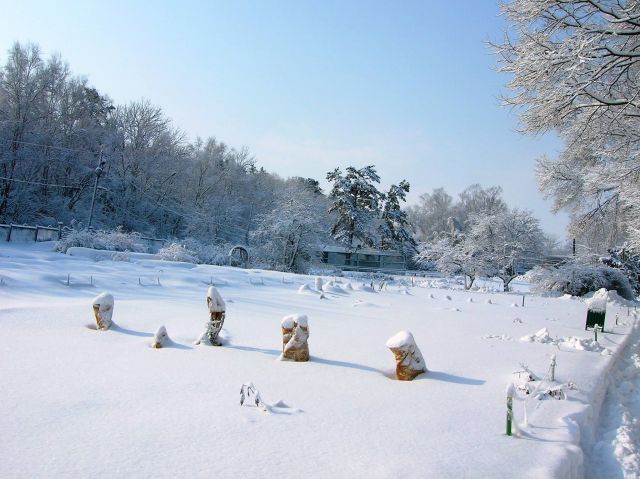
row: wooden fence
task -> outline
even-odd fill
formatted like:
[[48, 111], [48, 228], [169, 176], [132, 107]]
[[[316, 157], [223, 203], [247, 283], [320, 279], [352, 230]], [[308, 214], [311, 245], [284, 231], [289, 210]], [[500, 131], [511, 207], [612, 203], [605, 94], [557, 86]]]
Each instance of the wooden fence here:
[[0, 224], [0, 241], [26, 242], [31, 241], [36, 242], [58, 240], [62, 238], [63, 230], [62, 223], [59, 223], [57, 227], [34, 225], [36, 226], [9, 224]]
[[[60, 240], [70, 228], [58, 222], [58, 227], [34, 225], [0, 224], [0, 241], [23, 242], [31, 242], [54, 241]], [[166, 240], [164, 239], [140, 236], [140, 239], [145, 242], [149, 252], [155, 253], [165, 244]]]

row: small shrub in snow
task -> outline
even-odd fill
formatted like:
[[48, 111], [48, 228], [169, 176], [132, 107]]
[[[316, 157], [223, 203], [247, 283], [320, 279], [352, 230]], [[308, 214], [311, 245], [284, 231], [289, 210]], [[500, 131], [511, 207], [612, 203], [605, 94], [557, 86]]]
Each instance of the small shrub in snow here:
[[103, 292], [94, 299], [92, 303], [96, 324], [98, 330], [106, 330], [110, 328], [112, 324], [112, 317], [114, 305], [114, 299], [112, 295], [106, 292]]
[[232, 246], [229, 245], [205, 244], [191, 238], [180, 240], [175, 240], [158, 251], [159, 258], [169, 261], [177, 261], [188, 262], [198, 264], [227, 265], [228, 261], [228, 252]]
[[143, 243], [143, 241], [138, 233], [128, 233], [124, 231], [120, 227], [112, 231], [107, 231], [83, 229], [75, 229], [70, 231], [57, 243], [56, 250], [65, 253], [71, 247], [84, 247], [101, 250], [120, 251], [147, 252], [147, 248]]
[[169, 245], [165, 246], [159, 250], [157, 254], [162, 260], [169, 261], [176, 261], [192, 263], [198, 263], [196, 256], [194, 252], [189, 250], [182, 244], [175, 242], [171, 242]]
[[427, 370], [422, 354], [416, 344], [412, 334], [408, 331], [401, 331], [387, 340], [386, 345], [394, 354], [396, 361], [396, 375], [398, 380], [411, 380], [420, 374], [426, 372]]
[[628, 279], [620, 270], [604, 266], [593, 266], [585, 264], [580, 259], [552, 268], [537, 268], [527, 274], [535, 292], [551, 292], [564, 293], [576, 296], [581, 296], [592, 291], [596, 291], [602, 288], [609, 290], [614, 290], [625, 299], [633, 299], [633, 290]]
[[264, 402], [261, 398], [260, 394], [256, 387], [250, 382], [242, 384], [240, 392], [240, 405], [242, 406], [248, 399], [252, 399], [255, 405], [255, 406], [259, 408], [265, 412], [269, 412], [270, 406]]

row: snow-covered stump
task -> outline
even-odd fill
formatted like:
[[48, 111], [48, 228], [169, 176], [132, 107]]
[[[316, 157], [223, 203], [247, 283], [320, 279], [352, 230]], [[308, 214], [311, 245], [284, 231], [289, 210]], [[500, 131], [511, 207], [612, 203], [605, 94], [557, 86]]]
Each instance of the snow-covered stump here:
[[165, 326], [162, 326], [155, 332], [153, 340], [151, 344], [152, 347], [157, 349], [165, 347], [171, 343], [171, 339], [170, 339], [166, 330]]
[[284, 317], [281, 322], [281, 328], [283, 344], [283, 350], [280, 360], [289, 360], [297, 362], [308, 362], [310, 357], [309, 353], [308, 340], [309, 334], [308, 319], [306, 315], [302, 315], [293, 314]]
[[110, 328], [112, 324], [112, 317], [114, 305], [114, 298], [110, 293], [104, 292], [94, 298], [92, 302], [94, 314], [96, 321], [97, 330], [106, 330]]
[[315, 282], [316, 290], [320, 291], [321, 293], [323, 290], [323, 279], [320, 277], [316, 277]]
[[207, 296], [206, 300], [209, 311], [209, 320], [207, 324], [206, 335], [208, 340], [211, 345], [220, 346], [223, 344], [218, 341], [218, 336], [224, 323], [226, 311], [226, 305], [217, 289], [213, 286], [210, 286], [207, 291]]
[[418, 375], [427, 371], [423, 357], [412, 335], [409, 331], [401, 331], [396, 334], [387, 340], [386, 345], [394, 354], [396, 361], [396, 373], [397, 379], [407, 381], [412, 380]]
[[594, 293], [593, 297], [587, 301], [587, 306], [588, 308], [585, 326], [585, 330], [599, 326], [603, 332], [604, 329], [606, 312], [608, 294], [606, 289], [603, 288]]

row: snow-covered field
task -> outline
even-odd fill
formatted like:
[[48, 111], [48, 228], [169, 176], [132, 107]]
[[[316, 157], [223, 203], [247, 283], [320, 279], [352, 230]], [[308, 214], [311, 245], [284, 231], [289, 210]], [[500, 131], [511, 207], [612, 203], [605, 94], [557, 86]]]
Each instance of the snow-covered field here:
[[[2, 244], [0, 254], [0, 477], [262, 477], [557, 478], [582, 477], [587, 461], [581, 451], [597, 449], [598, 417], [613, 366], [636, 318], [622, 303], [609, 301], [606, 332], [594, 344], [592, 332], [583, 331], [587, 305], [581, 300], [527, 295], [524, 308], [521, 295], [430, 288], [418, 281], [414, 287], [390, 284], [381, 293], [344, 278], [325, 286], [324, 300], [315, 290], [315, 278], [272, 272], [164, 262], [142, 256], [130, 257], [128, 262], [52, 253], [50, 244], [22, 245]], [[410, 383], [394, 380], [395, 361], [384, 342], [400, 330], [411, 330], [430, 370]], [[281, 351], [280, 319], [291, 312], [309, 316], [310, 363], [278, 362]], [[207, 321], [206, 290], [211, 281], [218, 287], [227, 304], [223, 347], [194, 346]], [[516, 399], [514, 409], [520, 432], [516, 437], [505, 436], [505, 388], [509, 383], [524, 384], [521, 363], [546, 381], [532, 381], [524, 419], [525, 401]], [[104, 290], [116, 297], [111, 331], [95, 331], [91, 300]], [[252, 380], [266, 402], [275, 405], [269, 413], [251, 405], [239, 406], [241, 384]], [[174, 343], [163, 349], [150, 348], [153, 333], [163, 324]], [[563, 384], [564, 400], [545, 397], [545, 390]], [[557, 356], [556, 382], [549, 381], [548, 368], [552, 355]]]

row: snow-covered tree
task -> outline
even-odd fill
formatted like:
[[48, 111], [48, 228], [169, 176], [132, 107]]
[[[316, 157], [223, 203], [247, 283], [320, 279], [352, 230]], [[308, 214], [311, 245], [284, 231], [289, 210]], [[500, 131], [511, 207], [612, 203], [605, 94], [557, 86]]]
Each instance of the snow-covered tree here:
[[485, 258], [477, 248], [477, 243], [466, 240], [465, 235], [452, 236], [448, 234], [442, 234], [439, 238], [420, 244], [418, 254], [414, 257], [417, 264], [433, 264], [439, 272], [449, 275], [464, 275], [466, 289], [471, 288], [476, 278], [488, 274], [492, 271]]
[[477, 217], [485, 215], [494, 215], [509, 210], [502, 197], [502, 188], [499, 186], [492, 186], [485, 188], [478, 184], [474, 184], [467, 187], [464, 191], [460, 193], [452, 217], [465, 227], [473, 223]]
[[448, 231], [448, 219], [454, 215], [454, 211], [453, 198], [442, 188], [436, 188], [430, 193], [425, 193], [419, 196], [418, 204], [407, 208], [407, 215], [408, 219], [415, 229], [416, 239], [420, 241], [426, 241], [430, 240], [441, 233]]
[[429, 241], [433, 238], [437, 238], [443, 233], [452, 234], [463, 231], [479, 216], [496, 214], [507, 210], [507, 206], [502, 197], [502, 190], [498, 185], [485, 188], [478, 184], [472, 184], [460, 193], [455, 203], [450, 195], [442, 188], [434, 189], [431, 194], [422, 194], [417, 205], [408, 208], [408, 216], [416, 231], [416, 238], [421, 241]]
[[544, 237], [538, 221], [529, 211], [514, 210], [481, 216], [474, 221], [464, 241], [468, 249], [476, 251], [485, 266], [485, 273], [502, 279], [505, 291], [509, 291], [509, 284], [517, 275], [514, 265], [516, 259], [525, 257], [529, 258], [541, 256]]
[[294, 180], [288, 182], [287, 187], [276, 195], [275, 202], [276, 206], [269, 212], [258, 217], [256, 221], [256, 228], [251, 237], [251, 241], [255, 246], [258, 259], [269, 267], [285, 271], [305, 271], [316, 252], [320, 250], [320, 246], [327, 241], [328, 218], [325, 213], [328, 205], [325, 197], [317, 192], [307, 184]]
[[537, 172], [541, 189], [555, 200], [554, 209], [566, 209], [571, 215], [573, 233], [585, 232], [585, 240], [603, 251], [629, 237], [637, 248], [640, 244], [638, 216], [635, 212], [640, 206], [639, 160], [640, 148], [640, 77], [638, 49], [640, 45], [640, 2], [635, 0], [515, 0], [502, 5], [509, 21], [509, 28], [505, 42], [494, 46], [500, 56], [501, 70], [511, 74], [510, 86], [513, 93], [505, 99], [507, 104], [520, 107], [524, 132], [535, 133], [557, 130], [566, 146], [557, 159], [540, 159]]
[[355, 239], [365, 246], [374, 246], [376, 242], [376, 228], [380, 210], [380, 204], [383, 197], [374, 184], [381, 181], [373, 165], [358, 169], [348, 166], [345, 176], [339, 168], [327, 174], [327, 180], [334, 184], [330, 193], [333, 203], [329, 209], [329, 213], [335, 213], [336, 219], [331, 231], [332, 236], [338, 241], [350, 248], [354, 246]]
[[416, 242], [413, 238], [410, 230], [411, 227], [407, 217], [407, 213], [401, 209], [401, 202], [406, 202], [406, 195], [411, 187], [405, 179], [397, 185], [391, 185], [390, 189], [384, 196], [384, 204], [381, 214], [382, 223], [379, 228], [380, 240], [380, 245], [382, 249], [392, 249], [401, 252], [406, 255], [411, 256], [416, 253]]
[[416, 257], [417, 263], [434, 262], [438, 270], [447, 274], [461, 274], [465, 276], [465, 286], [470, 287], [478, 276], [496, 276], [503, 280], [505, 291], [508, 291], [509, 284], [516, 276], [514, 260], [524, 257], [536, 257], [540, 255], [544, 238], [538, 222], [528, 211], [511, 210], [490, 215], [482, 215], [476, 218], [465, 233], [454, 235], [444, 235], [438, 240], [421, 245], [421, 251]]

